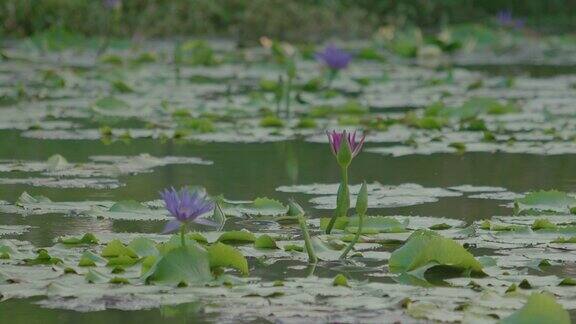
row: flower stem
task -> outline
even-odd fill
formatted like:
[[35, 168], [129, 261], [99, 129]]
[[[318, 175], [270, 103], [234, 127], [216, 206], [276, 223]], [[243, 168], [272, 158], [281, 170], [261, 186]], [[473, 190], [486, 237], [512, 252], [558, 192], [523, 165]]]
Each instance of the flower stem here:
[[285, 110], [286, 118], [289, 119], [290, 119], [290, 94], [292, 86], [292, 77], [290, 76], [289, 75], [287, 79], [286, 88], [284, 94], [285, 106]]
[[307, 226], [305, 218], [303, 214], [301, 214], [297, 216], [304, 240], [307, 253], [308, 254], [309, 262], [313, 264], [317, 263], [317, 257], [315, 253], [313, 248], [311, 239]]
[[341, 166], [341, 182], [338, 190], [337, 199], [337, 205], [333, 215], [326, 229], [326, 234], [330, 234], [333, 227], [337, 218], [342, 217], [346, 217], [350, 205], [350, 201], [348, 183], [348, 166]]
[[185, 236], [187, 228], [186, 230], [186, 224], [181, 224], [180, 228], [181, 242], [182, 247], [185, 247], [186, 245], [186, 240]]
[[358, 215], [359, 219], [358, 226], [356, 232], [356, 233], [352, 240], [341, 255], [339, 259], [344, 259], [358, 241], [361, 233], [362, 232], [364, 215], [360, 214]]
[[334, 69], [330, 69], [328, 73], [328, 81], [326, 87], [327, 89], [331, 89], [332, 84], [336, 77], [337, 77], [338, 71], [339, 70]]

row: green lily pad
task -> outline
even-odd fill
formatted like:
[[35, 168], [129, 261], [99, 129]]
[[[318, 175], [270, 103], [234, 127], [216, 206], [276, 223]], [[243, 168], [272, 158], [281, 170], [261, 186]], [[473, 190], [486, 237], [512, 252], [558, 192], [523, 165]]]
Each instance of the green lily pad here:
[[77, 237], [61, 238], [57, 241], [63, 244], [70, 245], [87, 245], [98, 244], [99, 242], [95, 235], [91, 233], [86, 233], [80, 238]]
[[217, 267], [231, 267], [240, 271], [244, 275], [248, 275], [249, 272], [247, 260], [241, 252], [235, 248], [231, 246], [218, 242], [207, 248], [209, 256], [210, 265], [212, 268]]
[[256, 238], [254, 234], [248, 231], [242, 230], [240, 231], [231, 231], [222, 233], [218, 239], [219, 242], [222, 242], [232, 244], [243, 244], [255, 242]]
[[278, 247], [275, 240], [270, 236], [266, 234], [262, 234], [264, 235], [261, 235], [255, 240], [254, 245], [256, 248], [265, 249], [277, 249]]
[[201, 284], [209, 282], [213, 279], [210, 269], [210, 259], [207, 251], [195, 244], [193, 245], [181, 246], [170, 251], [158, 258], [147, 273], [142, 277], [146, 282], [176, 285], [187, 284]]
[[401, 273], [413, 271], [431, 264], [451, 267], [465, 271], [470, 271], [474, 273], [483, 273], [482, 266], [479, 261], [475, 259], [473, 255], [456, 242], [450, 239], [443, 237], [435, 232], [426, 230], [418, 230], [412, 234], [404, 245], [392, 253], [389, 263], [390, 270], [395, 273]]
[[532, 192], [521, 198], [515, 200], [517, 206], [520, 212], [528, 210], [539, 213], [552, 212], [560, 212], [569, 213], [572, 206], [576, 205], [576, 198], [565, 193], [555, 190], [551, 190], [549, 191], [544, 191]]
[[131, 258], [138, 258], [138, 255], [130, 248], [126, 246], [119, 240], [113, 240], [107, 244], [101, 252], [101, 256], [108, 258], [123, 256], [127, 256]]
[[526, 303], [522, 308], [500, 322], [503, 324], [526, 324], [549, 323], [567, 324], [571, 323], [569, 314], [561, 305], [557, 303], [553, 296], [547, 293], [533, 293], [528, 299]]

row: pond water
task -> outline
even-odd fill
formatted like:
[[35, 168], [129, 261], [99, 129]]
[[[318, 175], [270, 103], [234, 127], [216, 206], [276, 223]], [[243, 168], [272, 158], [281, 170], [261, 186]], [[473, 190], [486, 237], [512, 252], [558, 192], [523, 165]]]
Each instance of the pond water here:
[[[89, 156], [102, 154], [113, 155], [136, 155], [144, 152], [156, 156], [196, 156], [215, 162], [212, 167], [181, 165], [171, 165], [159, 168], [150, 173], [124, 177], [127, 186], [117, 189], [109, 190], [33, 188], [34, 194], [47, 195], [56, 201], [83, 200], [111, 200], [134, 199], [141, 201], [156, 199], [160, 190], [166, 187], [201, 183], [210, 192], [217, 192], [236, 199], [249, 199], [255, 196], [266, 196], [284, 201], [292, 197], [297, 198], [307, 209], [311, 208], [305, 196], [279, 192], [274, 189], [281, 185], [338, 182], [338, 170], [325, 144], [300, 141], [288, 141], [276, 143], [242, 144], [227, 144], [161, 143], [151, 140], [132, 140], [129, 144], [119, 142], [107, 144], [97, 141], [34, 140], [20, 137], [18, 131], [2, 131], [1, 159], [44, 160], [56, 151], [74, 162], [86, 162]], [[462, 184], [501, 187], [517, 192], [551, 188], [566, 191], [574, 191], [576, 179], [568, 177], [574, 165], [571, 155], [547, 156], [520, 154], [469, 153], [464, 155], [442, 154], [423, 156], [390, 157], [366, 153], [357, 158], [352, 168], [352, 184], [359, 179], [393, 185], [416, 183], [426, 186], [450, 187]], [[155, 322], [180, 323], [190, 321], [191, 315], [197, 323], [214, 321], [215, 316], [204, 313], [198, 303], [166, 307], [158, 309], [130, 311], [110, 310], [85, 313], [81, 312], [43, 308], [35, 305], [33, 300], [10, 300], [0, 304], [0, 323], [86, 323], [119, 322], [128, 323]], [[90, 231], [104, 231], [146, 233], [156, 233], [162, 230], [163, 224], [159, 222], [110, 221], [104, 224], [87, 219], [73, 220], [65, 215], [49, 215], [38, 217], [8, 215], [3, 218], [3, 224], [34, 226], [29, 232], [13, 237], [31, 242], [39, 247], [52, 245], [55, 238]], [[374, 214], [399, 215], [422, 215], [462, 219], [468, 223], [508, 212], [499, 201], [450, 197], [433, 203], [397, 208], [376, 209]], [[285, 277], [287, 264], [280, 263], [260, 270], [252, 275], [265, 275], [269, 281]], [[31, 189], [26, 186], [1, 187], [0, 193], [5, 200], [15, 201], [22, 191]], [[327, 268], [314, 274], [331, 278], [338, 272]], [[298, 271], [291, 270], [290, 277], [298, 276]], [[228, 225], [226, 229], [239, 228], [243, 226]], [[363, 280], [360, 273], [352, 276]], [[327, 216], [325, 211], [314, 215]], [[300, 275], [304, 276], [306, 271], [302, 270]]]
[[[395, 120], [380, 131], [377, 126], [370, 130], [363, 152], [355, 158], [350, 169], [350, 183], [355, 186], [366, 180], [370, 187], [370, 215], [392, 216], [413, 221], [409, 230], [377, 233], [378, 242], [367, 235], [360, 256], [346, 263], [335, 260], [329, 250], [318, 265], [309, 265], [303, 254], [296, 257], [277, 256], [249, 247], [240, 248], [247, 256], [252, 280], [227, 295], [228, 283], [202, 290], [197, 298], [186, 288], [151, 291], [151, 298], [127, 285], [127, 300], [107, 292], [103, 282], [98, 282], [93, 294], [74, 294], [74, 281], [38, 285], [37, 275], [53, 281], [48, 270], [0, 286], [0, 323], [205, 322], [258, 322], [327, 320], [347, 322], [360, 318], [368, 322], [401, 320], [461, 320], [462, 301], [477, 298], [467, 294], [498, 285], [502, 293], [504, 277], [529, 278], [534, 288], [551, 289], [575, 320], [573, 293], [558, 287], [556, 279], [576, 277], [572, 247], [561, 247], [550, 256], [551, 265], [543, 267], [538, 263], [547, 258], [546, 250], [558, 234], [576, 234], [570, 218], [571, 196], [553, 206], [554, 233], [530, 235], [538, 230], [530, 219], [492, 219], [486, 228], [483, 221], [498, 215], [513, 215], [512, 206], [528, 192], [553, 189], [569, 193], [575, 191], [574, 154], [573, 96], [576, 69], [572, 65], [556, 66], [517, 65], [513, 66], [467, 65], [453, 74], [441, 70], [388, 68], [376, 73], [369, 63], [355, 71], [356, 75], [366, 73], [376, 85], [358, 88], [353, 73], [335, 86], [345, 95], [328, 94], [320, 100], [302, 95], [294, 109], [299, 114], [312, 103], [342, 105], [360, 96], [373, 111], [365, 114], [375, 120]], [[313, 233], [320, 234], [318, 219], [331, 217], [335, 199], [331, 184], [339, 183], [339, 170], [320, 127], [286, 133], [281, 130], [272, 131], [252, 119], [259, 113], [252, 109], [243, 127], [253, 129], [241, 135], [225, 124], [237, 117], [231, 103], [250, 109], [253, 97], [243, 87], [251, 87], [263, 72], [210, 68], [201, 68], [202, 80], [186, 75], [200, 90], [196, 93], [185, 94], [164, 65], [131, 72], [127, 79], [136, 84], [139, 76], [148, 83], [139, 94], [126, 95], [126, 102], [143, 109], [137, 112], [122, 103], [97, 103], [89, 109], [116, 118], [127, 110], [126, 122], [111, 121], [112, 130], [82, 109], [77, 115], [50, 110], [60, 105], [84, 107], [102, 95], [95, 90], [102, 80], [89, 72], [75, 72], [90, 81], [73, 89], [34, 92], [39, 86], [25, 74], [26, 69], [16, 63], [0, 71], [4, 91], [19, 71], [29, 83], [25, 91], [34, 93], [28, 110], [10, 111], [0, 118], [0, 238], [22, 243], [23, 254], [45, 247], [51, 254], [77, 261], [80, 252], [54, 247], [59, 238], [93, 233], [105, 242], [145, 234], [155, 241], [169, 217], [156, 211], [160, 192], [163, 188], [196, 185], [232, 201], [251, 201], [257, 197], [272, 198], [284, 203], [293, 198], [308, 212]], [[492, 278], [466, 282], [461, 278], [429, 278], [437, 287], [428, 291], [391, 274], [385, 261], [408, 237], [407, 232], [422, 228], [434, 229], [462, 243], [473, 255], [494, 257], [503, 268], [488, 273]], [[193, 134], [176, 135], [179, 111], [173, 108], [170, 117], [156, 110], [144, 117], [146, 105], [166, 105], [161, 96], [174, 94], [175, 108], [200, 95], [202, 103], [213, 102], [231, 114], [216, 120], [217, 135]], [[460, 126], [433, 125], [442, 115], [419, 116], [432, 98], [447, 99], [450, 105], [467, 108], [464, 98], [490, 96], [523, 106], [496, 104], [499, 112], [492, 114], [493, 102], [483, 112], [461, 117]], [[290, 242], [301, 239], [298, 227], [288, 225], [258, 209], [228, 218], [223, 231], [246, 229], [254, 233], [270, 233], [279, 241]], [[412, 308], [409, 318], [402, 314], [404, 299], [419, 294], [428, 304], [451, 294], [443, 290], [452, 284], [459, 290], [450, 301], [451, 310]], [[133, 200], [145, 203], [147, 219], [109, 214], [112, 202]], [[359, 293], [337, 291], [343, 302], [336, 302], [328, 289], [337, 274], [345, 274]], [[515, 299], [502, 310], [492, 303], [476, 313], [494, 319], [518, 309], [522, 303]], [[37, 106], [48, 113], [38, 118], [44, 122], [67, 122], [75, 124], [38, 127], [19, 115], [29, 113]], [[65, 168], [52, 170], [43, 163], [57, 153], [65, 158]], [[164, 163], [142, 154], [158, 157], [195, 157], [203, 160]], [[364, 121], [340, 118], [339, 123], [349, 128], [362, 128]], [[102, 156], [142, 157], [123, 164]], [[318, 119], [324, 128], [335, 128], [339, 125], [322, 116]], [[482, 116], [487, 124], [477, 130], [468, 124]], [[62, 182], [67, 176], [57, 172], [80, 172], [73, 182]], [[239, 83], [238, 89], [224, 86], [223, 75]], [[270, 290], [280, 281], [286, 281], [286, 293]], [[284, 294], [293, 296], [274, 306], [271, 300]], [[156, 128], [166, 131], [174, 140], [149, 132]], [[65, 277], [67, 269], [53, 265], [53, 273]], [[516, 77], [517, 88], [507, 84], [504, 77]], [[12, 91], [1, 108], [11, 109]], [[130, 128], [130, 139], [123, 138], [121, 128]], [[9, 290], [10, 285], [21, 285], [23, 293]], [[47, 72], [44, 82], [60, 79]], [[228, 98], [231, 92], [238, 91], [238, 102]], [[23, 191], [31, 195], [32, 202], [23, 200]], [[345, 300], [356, 299], [349, 308], [344, 307]], [[243, 308], [248, 308], [246, 318], [240, 318]], [[459, 78], [470, 84], [463, 90]], [[329, 314], [342, 306], [344, 313]], [[400, 86], [390, 86], [389, 80], [396, 80]], [[246, 135], [245, 143], [234, 137]], [[0, 284], [4, 280], [0, 262]], [[81, 276], [79, 282], [90, 289]], [[20, 121], [24, 126], [8, 125]], [[548, 111], [540, 106], [554, 106]], [[263, 314], [258, 309], [271, 308]], [[89, 207], [80, 204], [96, 202]]]

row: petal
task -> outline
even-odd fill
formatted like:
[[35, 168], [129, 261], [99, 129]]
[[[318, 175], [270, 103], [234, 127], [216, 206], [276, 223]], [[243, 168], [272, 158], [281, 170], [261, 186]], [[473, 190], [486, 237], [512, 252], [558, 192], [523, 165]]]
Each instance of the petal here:
[[198, 218], [192, 221], [194, 222], [194, 223], [202, 225], [211, 226], [215, 227], [219, 226], [219, 224], [213, 221], [206, 218]]
[[366, 136], [364, 133], [362, 137], [360, 140], [356, 145], [356, 146], [353, 151], [353, 155], [354, 157], [359, 154], [362, 148], [365, 141]]
[[164, 231], [163, 229], [162, 234], [166, 234], [171, 233], [179, 229], [179, 228], [181, 224], [178, 220], [170, 220], [166, 225], [164, 228]]

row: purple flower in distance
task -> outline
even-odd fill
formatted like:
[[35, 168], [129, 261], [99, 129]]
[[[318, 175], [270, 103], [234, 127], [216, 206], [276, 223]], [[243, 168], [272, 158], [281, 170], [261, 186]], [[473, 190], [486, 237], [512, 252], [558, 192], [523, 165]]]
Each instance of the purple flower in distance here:
[[497, 12], [496, 16], [496, 20], [498, 24], [504, 27], [511, 28], [515, 28], [520, 29], [524, 27], [524, 20], [519, 18], [514, 18], [511, 11], [509, 10], [502, 10]]
[[352, 59], [352, 55], [349, 53], [336, 47], [335, 45], [331, 44], [327, 45], [322, 52], [319, 52], [315, 54], [316, 59], [331, 69], [336, 71], [344, 69], [347, 67]]
[[216, 223], [204, 218], [200, 218], [200, 216], [206, 214], [214, 209], [214, 203], [208, 200], [206, 196], [196, 191], [192, 193], [186, 188], [183, 188], [178, 191], [173, 188], [160, 192], [160, 194], [165, 203], [167, 209], [175, 219], [168, 222], [162, 233], [169, 233], [178, 229], [181, 224], [191, 222], [204, 225], [217, 226]]
[[331, 131], [333, 132], [327, 132], [328, 137], [331, 149], [334, 155], [337, 156], [341, 146], [342, 140], [347, 140], [353, 157], [357, 156], [361, 150], [365, 140], [365, 135], [361, 135], [363, 136], [357, 140], [357, 136], [356, 131], [348, 134], [345, 130], [341, 132]]
[[122, 0], [104, 0], [102, 1], [105, 8], [106, 7], [108, 9], [114, 9], [118, 8], [122, 4]]

